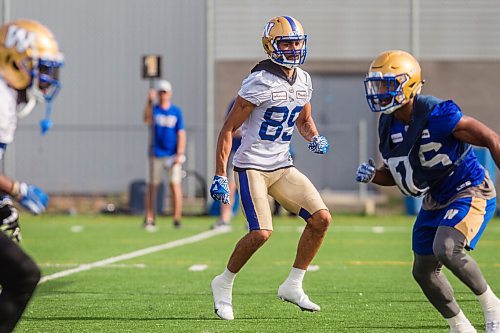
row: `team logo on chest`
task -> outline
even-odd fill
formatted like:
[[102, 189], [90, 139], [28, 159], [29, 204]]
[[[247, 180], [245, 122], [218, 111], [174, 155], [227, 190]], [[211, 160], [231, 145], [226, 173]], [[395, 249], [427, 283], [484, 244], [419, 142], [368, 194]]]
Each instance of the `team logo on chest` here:
[[280, 91], [278, 92], [273, 92], [272, 95], [272, 100], [275, 101], [286, 101], [287, 99], [287, 92], [285, 91]]
[[177, 122], [177, 117], [176, 117], [172, 115], [157, 115], [155, 118], [157, 124], [162, 127], [167, 127], [171, 128], [175, 127], [175, 126]]
[[307, 97], [307, 92], [304, 90], [300, 90], [296, 91], [296, 98], [299, 99], [306, 99]]
[[399, 143], [403, 141], [403, 134], [401, 133], [394, 133], [396, 134], [391, 134], [391, 139], [393, 143]]

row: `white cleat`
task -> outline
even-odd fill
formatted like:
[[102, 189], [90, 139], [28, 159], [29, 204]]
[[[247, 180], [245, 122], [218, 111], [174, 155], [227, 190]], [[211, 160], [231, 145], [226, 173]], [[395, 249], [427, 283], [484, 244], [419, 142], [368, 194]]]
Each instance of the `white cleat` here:
[[490, 311], [489, 311], [485, 313], [486, 329], [486, 333], [500, 333], [500, 299], [497, 306]]
[[486, 323], [486, 333], [500, 333], [500, 321], [490, 321]]
[[219, 274], [212, 280], [211, 284], [211, 288], [214, 301], [214, 311], [217, 316], [224, 320], [233, 320], [234, 318], [232, 303], [232, 284], [227, 283]]
[[476, 329], [471, 325], [467, 325], [469, 326], [463, 327], [457, 326], [453, 328], [450, 328], [449, 333], [477, 333]]
[[290, 284], [285, 282], [281, 284], [278, 290], [278, 298], [282, 300], [282, 301], [286, 301], [292, 303], [296, 305], [303, 311], [307, 311], [311, 312], [320, 311], [320, 306], [310, 301], [309, 297], [305, 293], [301, 287]]

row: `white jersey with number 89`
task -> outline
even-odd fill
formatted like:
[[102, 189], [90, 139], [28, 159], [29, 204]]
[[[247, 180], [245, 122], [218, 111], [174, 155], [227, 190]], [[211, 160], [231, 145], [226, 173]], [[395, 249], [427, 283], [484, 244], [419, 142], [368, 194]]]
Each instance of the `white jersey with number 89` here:
[[233, 161], [233, 165], [240, 168], [248, 168], [266, 171], [270, 171], [289, 166], [293, 164], [289, 149], [296, 119], [305, 104], [311, 100], [312, 86], [310, 75], [299, 68], [296, 68], [297, 73], [295, 82], [291, 85], [288, 81], [264, 70], [251, 73], [243, 82], [238, 95], [256, 106], [250, 115], [242, 125], [242, 138], [241, 145], [235, 154]]

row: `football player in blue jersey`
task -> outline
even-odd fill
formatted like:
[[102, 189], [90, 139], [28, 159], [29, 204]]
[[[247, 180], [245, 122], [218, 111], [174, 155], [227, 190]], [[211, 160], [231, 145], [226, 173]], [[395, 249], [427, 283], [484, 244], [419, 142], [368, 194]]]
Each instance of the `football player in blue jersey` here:
[[[38, 22], [29, 20], [15, 20], [0, 27], [0, 164], [5, 149], [13, 140], [18, 118], [28, 115], [39, 101], [46, 105], [46, 118], [40, 122], [43, 134], [51, 127], [50, 114], [50, 104], [60, 88], [58, 77], [59, 68], [63, 65], [63, 55], [59, 51], [57, 42], [48, 28]], [[0, 333], [12, 332], [32, 295], [40, 278], [40, 271], [36, 264], [13, 240], [19, 241], [20, 237], [17, 209], [13, 205], [13, 200], [17, 201], [21, 206], [34, 214], [43, 213], [48, 202], [48, 196], [38, 187], [10, 179], [0, 168]]]
[[488, 173], [481, 165], [471, 149], [471, 145], [487, 147], [491, 153], [496, 164], [500, 168], [500, 139], [498, 134], [474, 118], [464, 115], [457, 104], [450, 100], [441, 100], [435, 97], [420, 94], [423, 83], [420, 66], [412, 55], [404, 51], [394, 50], [381, 53], [371, 64], [365, 83], [366, 98], [372, 111], [381, 113], [378, 130], [380, 142], [379, 148], [384, 164], [377, 169], [372, 160], [359, 166], [356, 173], [356, 181], [366, 183], [373, 183], [384, 186], [396, 186], [407, 196], [424, 196], [423, 206], [416, 219], [413, 229], [412, 247], [414, 253], [413, 276], [430, 302], [448, 322], [451, 333], [468, 333], [477, 331], [461, 310], [454, 296], [452, 288], [442, 271], [442, 266], [446, 267], [467, 286], [477, 297], [484, 313], [487, 333], [500, 333], [500, 301], [491, 289], [473, 258], [465, 252], [474, 249], [496, 209], [496, 192]]

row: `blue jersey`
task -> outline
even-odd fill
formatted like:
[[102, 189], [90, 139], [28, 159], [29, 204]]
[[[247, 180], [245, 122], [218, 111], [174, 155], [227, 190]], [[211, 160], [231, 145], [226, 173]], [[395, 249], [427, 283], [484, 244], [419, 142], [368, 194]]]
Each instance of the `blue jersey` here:
[[[416, 122], [421, 122], [421, 128], [418, 133], [414, 131], [419, 137], [413, 142], [408, 155], [406, 170], [400, 175], [400, 179], [404, 179], [410, 175], [408, 166], [411, 166], [413, 184], [424, 190], [421, 194], [428, 191], [432, 198], [439, 203], [445, 203], [460, 191], [468, 187], [480, 184], [484, 179], [485, 175], [484, 170], [473, 152], [468, 145], [456, 139], [453, 135], [453, 131], [463, 115], [457, 104], [450, 100], [444, 102], [432, 96], [416, 95], [413, 112], [426, 115]], [[390, 117], [390, 149], [393, 149], [405, 141], [409, 127], [415, 126], [414, 121], [408, 126], [401, 123], [392, 115], [383, 117]], [[401, 190], [401, 185], [398, 181], [398, 171], [404, 169], [401, 165], [393, 168], [392, 174]], [[383, 151], [381, 144], [381, 151], [385, 161], [389, 156], [388, 148]]]
[[154, 128], [154, 157], [166, 157], [174, 155], [177, 153], [178, 131], [184, 130], [184, 124], [181, 109], [175, 105], [171, 105], [168, 109], [163, 109], [158, 105], [153, 106]]

